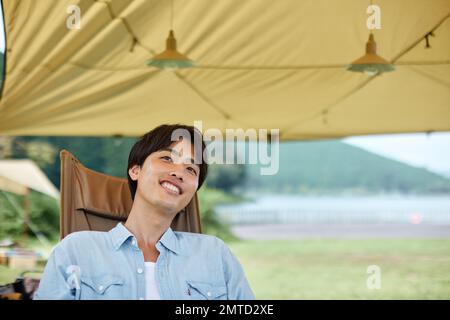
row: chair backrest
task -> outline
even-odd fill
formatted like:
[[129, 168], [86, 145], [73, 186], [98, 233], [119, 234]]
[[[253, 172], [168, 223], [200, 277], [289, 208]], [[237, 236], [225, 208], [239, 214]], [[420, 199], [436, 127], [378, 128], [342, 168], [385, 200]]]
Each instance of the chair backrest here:
[[[60, 151], [61, 167], [61, 202], [60, 233], [61, 239], [73, 232], [85, 230], [108, 231], [114, 227], [118, 222], [125, 222], [132, 207], [132, 201], [127, 180], [111, 176], [91, 170], [82, 165], [71, 153], [66, 150]], [[196, 193], [188, 206], [178, 213], [172, 222], [171, 226], [173, 230], [201, 233], [201, 226], [197, 194]]]

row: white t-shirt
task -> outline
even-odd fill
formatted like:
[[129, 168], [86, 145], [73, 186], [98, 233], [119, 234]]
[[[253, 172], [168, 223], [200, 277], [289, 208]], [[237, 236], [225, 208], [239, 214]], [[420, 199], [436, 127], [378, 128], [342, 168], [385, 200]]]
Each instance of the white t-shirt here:
[[161, 300], [156, 284], [155, 279], [155, 267], [156, 263], [154, 262], [145, 262], [145, 273], [146, 295], [146, 300]]

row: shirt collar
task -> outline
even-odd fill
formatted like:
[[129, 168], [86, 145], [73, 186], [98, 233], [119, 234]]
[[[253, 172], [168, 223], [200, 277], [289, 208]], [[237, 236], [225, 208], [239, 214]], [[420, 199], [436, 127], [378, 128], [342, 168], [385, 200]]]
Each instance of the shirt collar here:
[[[134, 238], [134, 236], [122, 223], [118, 223], [114, 228], [109, 231], [115, 250], [118, 250], [122, 245], [125, 242], [130, 238]], [[170, 250], [177, 254], [179, 253], [179, 246], [178, 239], [176, 235], [170, 226], [164, 233], [161, 237], [159, 241], [165, 247]]]

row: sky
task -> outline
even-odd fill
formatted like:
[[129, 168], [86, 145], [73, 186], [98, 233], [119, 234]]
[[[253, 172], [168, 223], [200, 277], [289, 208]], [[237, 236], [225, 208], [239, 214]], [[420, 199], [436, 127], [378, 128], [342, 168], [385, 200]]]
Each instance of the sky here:
[[[343, 140], [346, 143], [353, 145], [389, 158], [397, 160], [418, 167], [422, 167], [450, 178], [450, 132], [445, 132], [441, 133], [435, 133], [427, 134], [423, 133], [409, 134], [362, 136], [347, 138]], [[5, 43], [3, 30], [0, 30], [0, 51], [4, 52]], [[3, 17], [0, 9], [0, 26], [3, 26]]]
[[385, 135], [360, 136], [343, 139], [343, 141], [349, 144], [360, 147], [367, 150], [389, 158], [397, 160], [418, 167], [423, 167], [429, 170], [446, 176], [450, 178], [450, 132], [437, 132], [429, 134], [421, 133], [407, 134]]

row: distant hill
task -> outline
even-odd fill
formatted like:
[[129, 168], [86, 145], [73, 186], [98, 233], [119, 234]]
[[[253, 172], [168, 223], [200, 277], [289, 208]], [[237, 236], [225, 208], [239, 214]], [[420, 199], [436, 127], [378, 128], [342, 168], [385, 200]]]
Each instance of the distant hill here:
[[380, 192], [425, 193], [450, 193], [450, 179], [446, 178], [422, 168], [413, 167], [404, 163], [386, 158], [340, 141], [322, 141], [318, 142], [288, 142], [280, 144], [280, 163], [278, 175], [270, 176], [260, 176], [260, 165], [247, 165], [246, 189], [253, 192], [264, 191], [281, 193], [300, 192], [306, 193], [310, 192], [321, 193], [348, 191], [365, 193]]
[[[391, 193], [395, 192], [429, 194], [433, 193], [450, 194], [450, 179], [428, 171], [424, 169], [411, 166], [404, 163], [386, 158], [340, 141], [298, 142], [286, 142], [280, 144], [280, 162], [278, 175], [270, 176], [260, 176], [260, 165], [231, 166], [223, 165], [211, 165], [208, 176], [207, 183], [211, 186], [218, 188], [228, 187], [238, 192], [303, 193], [337, 193], [350, 191], [354, 193]], [[17, 137], [13, 145], [14, 158], [28, 157], [23, 146], [33, 142], [49, 143], [54, 150], [53, 158], [41, 167], [55, 185], [59, 186], [60, 175], [59, 150], [64, 148], [74, 153], [88, 168], [116, 176], [125, 177], [129, 151], [134, 143], [135, 138], [61, 137]], [[34, 154], [38, 163], [45, 158], [45, 152]]]

